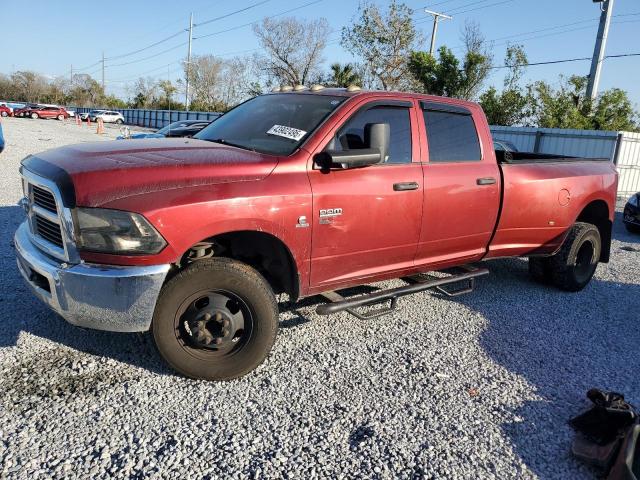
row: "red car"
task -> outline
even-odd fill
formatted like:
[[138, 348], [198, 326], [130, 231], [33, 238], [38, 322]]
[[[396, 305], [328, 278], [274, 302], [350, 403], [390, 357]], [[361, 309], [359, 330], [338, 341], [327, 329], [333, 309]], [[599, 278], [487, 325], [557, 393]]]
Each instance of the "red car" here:
[[[73, 325], [112, 331], [151, 331], [159, 352], [174, 369], [193, 378], [228, 379], [247, 374], [267, 357], [279, 329], [276, 294], [285, 292], [292, 301], [322, 293], [329, 301], [316, 307], [320, 315], [344, 311], [365, 319], [393, 311], [400, 296], [435, 288], [450, 296], [472, 291], [475, 280], [489, 271], [477, 262], [502, 257], [528, 257], [532, 278], [574, 292], [586, 287], [600, 262], [609, 262], [618, 175], [610, 161], [516, 152], [495, 152], [487, 120], [479, 104], [418, 94], [317, 88], [257, 96], [223, 115], [190, 139], [155, 139], [132, 142], [100, 142], [63, 147], [28, 157], [22, 162], [27, 218], [14, 235], [18, 266], [34, 293]], [[413, 280], [401, 286], [344, 299], [336, 290], [372, 282], [410, 276]], [[454, 268], [432, 278], [416, 274]], [[374, 311], [357, 309], [390, 301]]]
[[4, 105], [0, 105], [0, 116], [5, 117], [12, 116], [13, 114], [12, 110], [6, 106]]
[[48, 118], [55, 118], [59, 120], [63, 120], [69, 117], [68, 113], [65, 109], [61, 107], [51, 106], [39, 106], [27, 109], [23, 109], [22, 114], [26, 117], [30, 117], [34, 119], [41, 118], [47, 119]]

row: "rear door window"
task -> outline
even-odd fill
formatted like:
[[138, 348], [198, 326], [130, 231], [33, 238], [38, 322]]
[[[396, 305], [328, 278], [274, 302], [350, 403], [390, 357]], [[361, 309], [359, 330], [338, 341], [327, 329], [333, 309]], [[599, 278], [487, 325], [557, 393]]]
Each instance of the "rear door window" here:
[[423, 109], [429, 152], [429, 162], [456, 162], [481, 161], [481, 153], [479, 141], [475, 125], [471, 114], [462, 109], [458, 111], [446, 111], [446, 106], [441, 109]]

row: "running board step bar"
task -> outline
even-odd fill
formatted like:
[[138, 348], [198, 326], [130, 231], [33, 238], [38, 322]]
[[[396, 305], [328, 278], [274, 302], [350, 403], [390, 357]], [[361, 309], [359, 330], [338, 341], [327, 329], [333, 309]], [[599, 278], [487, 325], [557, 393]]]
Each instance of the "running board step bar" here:
[[[431, 289], [435, 289], [450, 297], [470, 292], [475, 288], [475, 278], [489, 274], [488, 269], [469, 266], [463, 266], [455, 268], [463, 272], [452, 274], [446, 277], [426, 277], [418, 275], [409, 278], [410, 284], [405, 286], [375, 292], [350, 298], [345, 298], [333, 290], [321, 293], [330, 302], [319, 305], [316, 309], [316, 313], [320, 315], [328, 315], [344, 311], [361, 319], [369, 319], [388, 314], [397, 308], [397, 301], [399, 297], [416, 293]], [[390, 305], [362, 313], [357, 312], [354, 308], [376, 305], [390, 300]], [[465, 281], [464, 286], [457, 288], [445, 288]]]

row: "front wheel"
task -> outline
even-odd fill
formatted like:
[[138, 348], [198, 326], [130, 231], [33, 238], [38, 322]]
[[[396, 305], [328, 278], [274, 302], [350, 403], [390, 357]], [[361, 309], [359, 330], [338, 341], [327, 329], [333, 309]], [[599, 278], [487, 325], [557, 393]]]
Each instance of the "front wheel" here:
[[155, 311], [152, 323], [152, 334], [158, 350], [167, 363], [177, 371], [191, 378], [210, 380], [229, 380], [247, 374], [261, 364], [268, 354], [275, 340], [278, 323], [278, 308], [272, 289], [264, 278], [250, 266], [228, 258], [215, 258], [195, 262], [171, 279], [162, 289]]
[[115, 123], [119, 125], [123, 124], [123, 120], [121, 119], [117, 119]]
[[9, 114], [5, 111], [2, 111], [1, 114], [2, 117], [7, 117], [8, 115]]
[[36, 113], [32, 113], [31, 116], [32, 119], [38, 119], [39, 117], [40, 116]]
[[57, 116], [57, 118], [59, 121], [63, 121], [65, 119], [64, 115], [61, 114]]
[[588, 223], [576, 222], [571, 229], [560, 250], [553, 256], [548, 258], [551, 277], [555, 286], [563, 290], [575, 292], [582, 290], [590, 281], [597, 267], [601, 251], [601, 239], [599, 231], [596, 226]]

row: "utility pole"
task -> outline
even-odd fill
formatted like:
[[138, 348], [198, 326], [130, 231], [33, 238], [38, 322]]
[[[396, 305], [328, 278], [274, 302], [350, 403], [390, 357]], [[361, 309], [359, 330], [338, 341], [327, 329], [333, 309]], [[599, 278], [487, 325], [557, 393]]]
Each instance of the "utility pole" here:
[[587, 97], [594, 101], [598, 94], [598, 90], [602, 66], [605, 56], [606, 43], [612, 15], [614, 0], [592, 0], [596, 3], [600, 3], [601, 14], [597, 37], [587, 86]]
[[425, 9], [425, 13], [432, 15], [434, 19], [431, 39], [430, 52], [431, 57], [434, 55], [435, 47], [436, 36], [437, 34], [438, 24], [441, 19], [447, 19], [452, 20], [450, 19], [454, 18], [448, 15], [429, 10]]
[[102, 82], [102, 88], [104, 92], [105, 86], [105, 61], [104, 50], [102, 53], [102, 79], [101, 84]]
[[70, 70], [70, 82], [73, 83], [73, 66], [71, 63]]
[[193, 13], [191, 13], [190, 16], [189, 28], [188, 49], [186, 73], [185, 86], [185, 107], [188, 112], [189, 110], [189, 81], [191, 65], [192, 41], [193, 19]]

